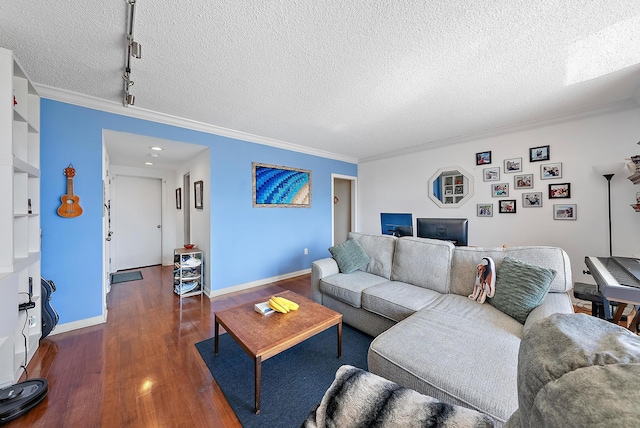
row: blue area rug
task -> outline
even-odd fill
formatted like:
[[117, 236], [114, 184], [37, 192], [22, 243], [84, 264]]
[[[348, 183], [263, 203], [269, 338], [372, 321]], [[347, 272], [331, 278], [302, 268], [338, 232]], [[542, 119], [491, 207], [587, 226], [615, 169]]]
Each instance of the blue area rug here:
[[115, 273], [111, 274], [111, 284], [115, 284], [125, 282], [139, 280], [144, 279], [140, 271], [133, 271], [131, 272], [127, 272]]
[[342, 358], [337, 358], [336, 326], [331, 328], [267, 360], [262, 362], [261, 395], [261, 411], [257, 416], [254, 412], [254, 362], [227, 333], [219, 337], [219, 354], [215, 357], [213, 338], [194, 344], [242, 424], [245, 428], [256, 427], [299, 427], [309, 414], [320, 402], [325, 392], [334, 380], [337, 369], [345, 363], [367, 370], [367, 351], [373, 338], [350, 327], [343, 324]]

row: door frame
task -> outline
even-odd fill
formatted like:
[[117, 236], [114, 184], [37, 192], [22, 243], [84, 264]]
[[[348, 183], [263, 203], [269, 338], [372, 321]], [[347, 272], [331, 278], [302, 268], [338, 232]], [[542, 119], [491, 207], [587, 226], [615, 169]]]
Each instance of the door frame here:
[[352, 176], [332, 173], [331, 176], [331, 238], [332, 246], [335, 245], [334, 239], [335, 231], [335, 212], [333, 200], [335, 196], [335, 180], [340, 179], [350, 181], [351, 185], [351, 198], [350, 202], [351, 212], [351, 231], [356, 231], [357, 229], [357, 176]]
[[[115, 193], [116, 189], [115, 181], [121, 176], [127, 176], [143, 178], [152, 178], [161, 180], [162, 195], [161, 196], [162, 209], [161, 222], [162, 226], [161, 230], [162, 238], [161, 244], [162, 248], [162, 265], [173, 265], [173, 250], [175, 246], [176, 238], [176, 229], [175, 224], [172, 220], [175, 216], [175, 176], [171, 175], [171, 171], [163, 170], [146, 170], [142, 168], [130, 167], [126, 167], [118, 165], [111, 165], [111, 190], [112, 194], [110, 198], [112, 202], [112, 225], [115, 221], [114, 215], [117, 209], [113, 209], [113, 202], [116, 197]], [[115, 261], [117, 256], [114, 252], [115, 245], [111, 245], [112, 267], [116, 266]]]

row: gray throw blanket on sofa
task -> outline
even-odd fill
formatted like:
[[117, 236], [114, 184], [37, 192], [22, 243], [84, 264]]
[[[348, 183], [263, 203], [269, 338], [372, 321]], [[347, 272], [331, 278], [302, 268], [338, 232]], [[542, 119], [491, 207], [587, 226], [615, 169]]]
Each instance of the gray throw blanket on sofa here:
[[358, 368], [344, 365], [337, 371], [335, 380], [327, 391], [318, 407], [310, 413], [308, 419], [302, 424], [303, 428], [348, 427], [367, 427], [371, 426], [389, 428], [427, 427], [476, 428], [494, 427], [494, 423], [489, 417], [473, 410], [444, 403], [410, 389], [402, 387], [388, 380]]
[[549, 317], [536, 321], [525, 335], [520, 345], [518, 367], [518, 394], [519, 408], [506, 423], [506, 428], [569, 427], [625, 427], [638, 426], [640, 419], [640, 337], [623, 328], [598, 318], [582, 314], [556, 314]]

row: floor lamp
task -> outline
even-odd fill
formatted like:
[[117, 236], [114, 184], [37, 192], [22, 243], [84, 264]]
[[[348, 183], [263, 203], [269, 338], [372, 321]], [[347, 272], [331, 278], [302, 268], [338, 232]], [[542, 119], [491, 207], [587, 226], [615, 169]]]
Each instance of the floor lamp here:
[[608, 210], [609, 252], [609, 256], [612, 257], [612, 232], [611, 209], [611, 180], [613, 176], [617, 173], [622, 173], [626, 167], [626, 163], [613, 163], [609, 164], [598, 165], [593, 167], [594, 171], [600, 174], [607, 180], [608, 200]]

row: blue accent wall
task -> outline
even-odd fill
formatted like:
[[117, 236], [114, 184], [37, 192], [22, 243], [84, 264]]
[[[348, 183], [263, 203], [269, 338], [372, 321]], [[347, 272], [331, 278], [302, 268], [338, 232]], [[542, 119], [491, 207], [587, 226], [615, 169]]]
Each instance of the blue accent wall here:
[[[100, 111], [42, 98], [41, 105], [41, 189], [42, 275], [56, 283], [57, 289], [51, 300], [59, 314], [61, 324], [102, 316], [102, 267], [103, 253], [102, 230], [102, 130], [107, 129], [210, 146], [211, 188], [204, 191], [211, 204], [210, 286], [213, 291], [310, 268], [312, 261], [329, 255], [327, 249], [331, 244], [331, 173], [357, 176], [357, 165], [163, 124]], [[252, 208], [252, 161], [312, 170], [312, 208]], [[72, 219], [60, 218], [56, 212], [62, 195], [66, 193], [66, 181], [62, 171], [71, 162], [78, 173], [74, 180], [74, 192], [80, 199], [83, 215]], [[309, 255], [303, 255], [303, 248], [309, 248]]]

